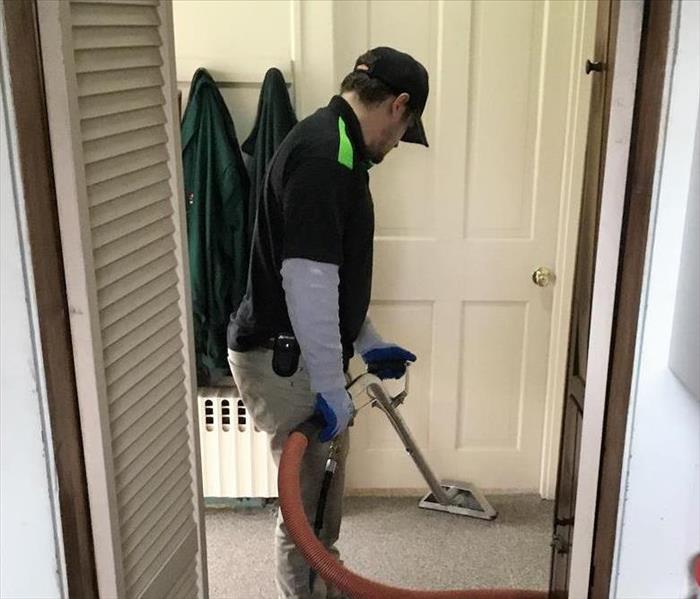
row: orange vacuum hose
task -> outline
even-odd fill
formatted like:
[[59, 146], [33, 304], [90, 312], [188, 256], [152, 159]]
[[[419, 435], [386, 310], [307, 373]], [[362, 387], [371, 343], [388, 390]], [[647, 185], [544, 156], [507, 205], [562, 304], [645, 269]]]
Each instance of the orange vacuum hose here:
[[393, 587], [361, 577], [343, 566], [330, 554], [315, 535], [307, 519], [302, 505], [299, 475], [302, 459], [309, 441], [303, 432], [295, 431], [288, 438], [283, 448], [278, 474], [279, 502], [286, 527], [292, 539], [312, 569], [322, 578], [354, 599], [546, 599], [547, 594], [539, 591], [507, 589], [493, 589], [437, 591], [415, 590]]

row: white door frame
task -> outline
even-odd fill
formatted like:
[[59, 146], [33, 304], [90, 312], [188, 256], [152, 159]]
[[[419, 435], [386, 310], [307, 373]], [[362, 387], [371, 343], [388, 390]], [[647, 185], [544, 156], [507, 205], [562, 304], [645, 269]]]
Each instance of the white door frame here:
[[571, 570], [568, 595], [573, 599], [588, 597], [590, 585], [590, 574], [606, 400], [621, 238], [637, 80], [644, 0], [621, 1], [615, 52], [615, 69], [613, 76], [600, 213], [591, 314], [588, 360], [586, 372], [586, 395], [582, 426], [581, 443], [574, 518], [576, 522], [571, 551]]
[[[557, 277], [553, 295], [547, 376], [539, 493], [545, 499], [554, 499], [556, 489], [569, 341], [569, 334], [578, 238], [590, 105], [591, 79], [584, 72], [583, 66], [586, 59], [592, 56], [596, 33], [595, 13], [592, 20], [583, 15], [578, 19], [579, 27], [583, 28], [580, 37], [580, 47], [573, 60], [572, 68], [578, 69], [579, 77], [573, 78], [569, 96], [579, 101], [571, 104], [568, 124], [570, 128], [564, 160], [557, 238], [555, 272]], [[597, 3], [582, 2], [577, 5], [578, 10], [597, 12]], [[580, 92], [582, 87], [588, 90], [584, 93]]]
[[[604, 407], [609, 345], [612, 323], [606, 310], [612, 310], [615, 296], [615, 283], [619, 248], [621, 219], [627, 170], [631, 124], [633, 115], [643, 9], [643, 0], [621, 2], [616, 48], [615, 70], [611, 83], [613, 87], [611, 103], [601, 206], [599, 237], [595, 270], [596, 285], [594, 289], [589, 345], [589, 361], [587, 375], [596, 387], [586, 387], [586, 411], [591, 408], [587, 418], [584, 412], [579, 493], [582, 488], [581, 480], [589, 475], [590, 480], [582, 484], [590, 490], [577, 498], [577, 515], [582, 500], [590, 510], [595, 508], [595, 492], [591, 495], [593, 471], [597, 485], [602, 433], [602, 412]], [[585, 141], [571, 155], [572, 159], [570, 181], [575, 181], [568, 203], [562, 204], [557, 253], [562, 263], [557, 270], [559, 288], [555, 290], [550, 347], [540, 489], [540, 493], [544, 499], [555, 499], [569, 339], [569, 334], [581, 194], [579, 175], [583, 177], [585, 146]], [[587, 57], [581, 55], [581, 67]], [[595, 36], [595, 30], [586, 33]]]
[[[553, 498], [556, 482], [563, 401], [570, 314], [583, 167], [588, 116], [587, 106], [576, 106], [576, 113], [570, 120], [573, 126], [566, 167], [567, 175], [562, 195], [562, 208], [559, 220], [557, 250], [559, 261], [557, 265], [558, 284], [554, 293], [545, 414], [545, 427], [540, 488], [543, 497]], [[601, 218], [620, 212], [624, 194], [619, 192], [619, 185], [625, 186], [629, 136], [621, 142], [613, 137], [615, 125], [623, 127], [631, 122], [634, 98], [639, 38], [641, 27], [642, 0], [621, 3], [620, 30], [617, 45], [618, 62], [614, 80], [625, 78], [617, 84], [627, 91], [617, 112], [611, 111], [610, 140], [617, 140], [608, 150], [605, 175], [611, 189], [604, 195]], [[588, 368], [588, 375], [597, 374], [596, 389], [604, 391], [602, 395], [590, 393], [587, 398], [588, 418], [584, 418], [584, 442], [581, 455], [582, 470], [580, 475], [577, 499], [577, 513], [595, 514], [595, 494], [590, 495], [591, 483], [597, 484], [597, 467], [600, 455], [600, 436], [602, 432], [602, 409], [607, 371], [607, 348]], [[594, 325], [597, 321], [600, 325], [592, 328], [591, 349], [607, 338], [609, 347], [610, 322], [605, 322], [615, 294], [614, 283], [599, 281], [598, 275], [616, 273], [619, 229], [617, 233], [617, 242], [613, 244], [615, 231], [614, 225], [608, 232], [608, 242], [599, 250], [596, 270], [598, 293], [594, 295]], [[577, 590], [584, 581], [587, 590], [592, 528], [579, 525], [574, 539], [571, 576], [571, 597], [578, 597]], [[586, 31], [581, 39], [591, 41], [596, 31]], [[591, 45], [583, 42], [579, 64], [583, 65], [585, 49]], [[298, 0], [291, 0], [298, 11], [305, 3]], [[588, 535], [588, 556], [584, 560]], [[597, 399], [599, 410], [593, 405]]]

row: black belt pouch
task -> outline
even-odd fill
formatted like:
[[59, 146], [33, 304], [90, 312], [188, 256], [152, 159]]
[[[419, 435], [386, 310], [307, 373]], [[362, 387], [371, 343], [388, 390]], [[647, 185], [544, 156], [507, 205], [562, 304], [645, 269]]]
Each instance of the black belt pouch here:
[[288, 334], [280, 334], [274, 340], [272, 362], [273, 371], [280, 377], [290, 377], [297, 372], [300, 356], [300, 347], [294, 335]]

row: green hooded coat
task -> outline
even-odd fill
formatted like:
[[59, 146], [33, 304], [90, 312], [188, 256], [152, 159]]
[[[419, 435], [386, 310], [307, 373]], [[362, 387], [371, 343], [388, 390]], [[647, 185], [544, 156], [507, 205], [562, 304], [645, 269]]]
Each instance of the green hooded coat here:
[[297, 119], [289, 97], [287, 86], [282, 73], [276, 68], [272, 68], [267, 71], [262, 86], [258, 104], [255, 124], [251, 133], [241, 146], [244, 153], [250, 156], [248, 165], [251, 181], [248, 228], [249, 235], [252, 237], [257, 208], [264, 189], [264, 181], [268, 166], [276, 150], [292, 128], [297, 124]]
[[209, 384], [228, 372], [226, 330], [230, 314], [240, 303], [246, 288], [249, 251], [248, 221], [249, 181], [238, 143], [232, 119], [214, 80], [205, 69], [198, 69], [193, 78], [187, 106], [182, 123], [183, 166], [189, 248], [189, 256], [198, 383], [202, 385]]

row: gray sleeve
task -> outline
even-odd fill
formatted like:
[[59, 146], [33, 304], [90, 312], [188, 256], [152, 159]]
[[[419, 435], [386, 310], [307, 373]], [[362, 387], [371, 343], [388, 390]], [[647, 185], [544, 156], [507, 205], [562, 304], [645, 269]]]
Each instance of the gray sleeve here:
[[299, 258], [291, 258], [283, 261], [281, 272], [289, 316], [311, 380], [311, 387], [314, 392], [320, 393], [345, 388], [345, 379], [343, 371], [342, 348], [339, 324], [339, 267], [334, 264], [325, 263]]
[[375, 328], [369, 317], [367, 317], [364, 322], [357, 339], [354, 344], [355, 351], [361, 355], [372, 349], [378, 348], [386, 345], [384, 341]]

